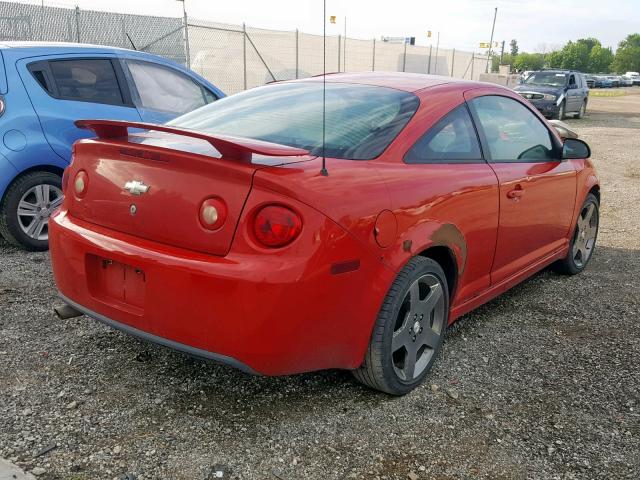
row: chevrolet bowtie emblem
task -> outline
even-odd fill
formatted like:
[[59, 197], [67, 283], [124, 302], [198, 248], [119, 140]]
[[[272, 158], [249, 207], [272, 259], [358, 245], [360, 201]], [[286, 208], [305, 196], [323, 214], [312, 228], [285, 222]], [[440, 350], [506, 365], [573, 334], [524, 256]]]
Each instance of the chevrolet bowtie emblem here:
[[125, 182], [124, 189], [133, 195], [140, 195], [148, 192], [150, 187], [142, 182], [135, 180]]

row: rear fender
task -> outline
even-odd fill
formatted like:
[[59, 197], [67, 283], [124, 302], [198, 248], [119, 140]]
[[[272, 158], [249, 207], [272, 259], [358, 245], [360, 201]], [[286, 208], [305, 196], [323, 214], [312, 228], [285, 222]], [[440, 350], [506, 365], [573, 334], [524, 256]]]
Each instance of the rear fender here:
[[[434, 221], [428, 221], [414, 226], [403, 234], [386, 258], [387, 262], [397, 273], [414, 257], [433, 247], [446, 247], [451, 251], [455, 260], [457, 269], [457, 279], [461, 278], [464, 272], [467, 258], [467, 244], [464, 236], [457, 226], [453, 224]], [[450, 290], [455, 291], [455, 285]]]

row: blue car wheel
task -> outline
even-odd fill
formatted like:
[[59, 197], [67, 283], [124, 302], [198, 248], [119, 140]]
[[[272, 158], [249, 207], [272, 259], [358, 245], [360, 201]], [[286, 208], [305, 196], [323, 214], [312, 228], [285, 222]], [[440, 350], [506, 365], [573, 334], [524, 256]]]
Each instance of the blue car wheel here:
[[0, 206], [0, 233], [8, 242], [32, 251], [42, 251], [48, 249], [48, 220], [52, 212], [59, 207], [63, 199], [61, 177], [51, 172], [35, 171], [20, 176], [10, 185]]

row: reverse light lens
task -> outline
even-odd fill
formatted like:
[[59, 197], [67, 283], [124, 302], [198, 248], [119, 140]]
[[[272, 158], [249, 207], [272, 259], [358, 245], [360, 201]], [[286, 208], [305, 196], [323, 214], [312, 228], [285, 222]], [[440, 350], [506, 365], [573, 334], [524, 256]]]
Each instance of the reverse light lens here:
[[85, 195], [88, 188], [88, 176], [85, 171], [81, 170], [76, 174], [74, 181], [74, 192], [77, 197], [81, 198]]
[[4, 113], [5, 109], [5, 102], [3, 98], [1, 96], [0, 99], [0, 116]]
[[254, 234], [256, 238], [262, 245], [273, 248], [282, 247], [289, 244], [300, 234], [302, 227], [302, 221], [299, 215], [290, 209], [283, 206], [275, 205], [270, 205], [261, 209], [255, 217], [254, 224]]
[[202, 203], [199, 212], [199, 219], [203, 227], [209, 230], [218, 230], [224, 223], [227, 216], [227, 208], [225, 203], [219, 198], [209, 198]]

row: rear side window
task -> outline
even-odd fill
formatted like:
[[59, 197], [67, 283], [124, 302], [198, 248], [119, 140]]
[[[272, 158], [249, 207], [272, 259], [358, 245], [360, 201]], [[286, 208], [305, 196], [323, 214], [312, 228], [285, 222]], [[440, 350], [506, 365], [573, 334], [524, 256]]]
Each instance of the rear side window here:
[[[58, 60], [49, 62], [49, 67], [57, 88], [57, 97], [64, 99], [118, 105], [124, 104], [123, 97], [112, 62], [106, 59], [80, 59], [76, 60]], [[35, 79], [41, 82], [36, 72], [34, 72]]]
[[141, 107], [153, 110], [179, 114], [192, 111], [216, 100], [215, 96], [209, 91], [186, 75], [172, 69], [151, 63], [138, 61], [128, 61], [127, 63], [140, 99]]
[[510, 98], [499, 96], [484, 96], [473, 99], [470, 104], [476, 115], [488, 146], [491, 162], [524, 162], [557, 161], [557, 159], [549, 130], [543, 124], [532, 112], [519, 102]]
[[476, 133], [465, 105], [461, 105], [448, 114], [424, 134], [405, 156], [404, 161], [408, 163], [468, 163], [482, 160], [482, 156]]

